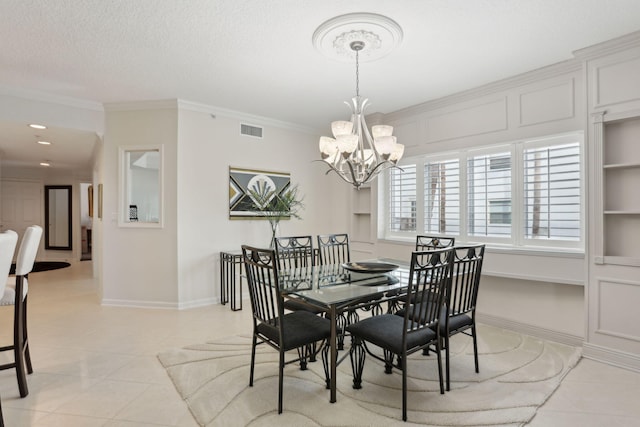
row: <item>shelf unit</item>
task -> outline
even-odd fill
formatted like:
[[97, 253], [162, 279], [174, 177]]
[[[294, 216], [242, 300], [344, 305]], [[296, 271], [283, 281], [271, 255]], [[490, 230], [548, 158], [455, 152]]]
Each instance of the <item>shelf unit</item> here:
[[633, 266], [640, 265], [640, 114], [621, 117], [604, 114], [602, 124], [602, 221], [603, 239], [602, 244], [602, 263]]
[[357, 259], [366, 259], [371, 257], [373, 253], [373, 245], [374, 235], [373, 222], [374, 220], [372, 208], [372, 188], [369, 186], [362, 187], [358, 190], [353, 189], [351, 195], [351, 224], [350, 239], [352, 251]]
[[371, 239], [371, 187], [362, 187], [358, 190], [352, 190], [351, 201], [351, 207], [352, 219], [351, 223], [352, 233], [351, 240], [355, 242], [370, 243]]

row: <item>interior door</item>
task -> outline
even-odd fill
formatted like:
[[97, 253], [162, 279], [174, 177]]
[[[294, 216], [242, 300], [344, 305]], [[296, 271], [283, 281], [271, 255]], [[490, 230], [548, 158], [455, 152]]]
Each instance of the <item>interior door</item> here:
[[42, 225], [42, 219], [43, 187], [42, 183], [37, 182], [2, 180], [2, 186], [0, 192], [0, 210], [1, 216], [0, 227], [0, 231], [13, 230], [19, 234], [19, 242], [27, 226], [35, 225]]

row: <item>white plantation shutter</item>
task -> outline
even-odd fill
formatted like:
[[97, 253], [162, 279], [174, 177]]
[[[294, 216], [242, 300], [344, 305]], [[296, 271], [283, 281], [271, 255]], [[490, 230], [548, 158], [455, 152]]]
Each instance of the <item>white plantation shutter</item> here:
[[488, 154], [475, 156], [468, 158], [467, 166], [468, 234], [474, 236], [511, 237], [511, 217], [512, 207], [511, 200], [512, 196], [511, 191], [512, 172], [510, 151], [496, 154]]
[[414, 240], [416, 234], [456, 236], [456, 244], [480, 242], [539, 250], [584, 251], [584, 208], [583, 133], [578, 133], [558, 135], [447, 152], [412, 157], [403, 160], [409, 164], [402, 167], [404, 171], [393, 169], [384, 175], [385, 184], [379, 187], [386, 212], [378, 217], [386, 222], [380, 229], [384, 234], [382, 238], [407, 242]]
[[403, 165], [402, 170], [398, 169], [390, 169], [389, 190], [389, 231], [398, 232], [404, 231], [411, 232], [416, 232], [416, 164], [413, 165]]
[[525, 227], [524, 234], [526, 239], [544, 239], [581, 240], [581, 205], [580, 144], [576, 142], [560, 145], [525, 149], [523, 154], [524, 166], [524, 199]]
[[460, 231], [460, 164], [459, 159], [455, 159], [435, 162], [427, 162], [424, 166], [424, 232], [430, 234], [436, 234], [459, 235]]

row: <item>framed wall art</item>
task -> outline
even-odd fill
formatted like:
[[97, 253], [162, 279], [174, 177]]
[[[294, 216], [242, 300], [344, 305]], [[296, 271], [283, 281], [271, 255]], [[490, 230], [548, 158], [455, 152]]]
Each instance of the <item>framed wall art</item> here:
[[268, 219], [270, 202], [275, 199], [277, 195], [283, 194], [290, 186], [290, 174], [287, 173], [229, 167], [229, 219]]

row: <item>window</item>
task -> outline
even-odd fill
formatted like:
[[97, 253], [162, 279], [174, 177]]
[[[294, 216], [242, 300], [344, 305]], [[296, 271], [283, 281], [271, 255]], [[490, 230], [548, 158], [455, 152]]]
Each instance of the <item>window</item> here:
[[460, 152], [405, 159], [403, 170], [391, 169], [385, 177], [387, 185], [380, 186], [388, 211], [379, 217], [386, 222], [379, 227], [385, 238], [407, 240], [418, 234], [436, 234], [456, 237], [456, 242], [481, 242], [507, 244], [519, 246], [555, 247], [569, 249], [584, 249], [583, 234], [584, 211], [582, 165], [582, 134], [572, 134], [461, 151]]
[[524, 233], [527, 239], [551, 239], [580, 240], [581, 222], [580, 149], [578, 142], [559, 146], [524, 149], [524, 184], [525, 188], [524, 207], [526, 220]]
[[399, 169], [394, 169], [390, 170], [389, 225], [390, 230], [395, 231], [416, 231], [416, 193], [416, 165], [406, 165]]
[[511, 200], [507, 199], [508, 200], [489, 200], [489, 224], [495, 225], [498, 224], [511, 224]]
[[424, 187], [425, 191], [424, 222], [424, 231], [428, 233], [451, 234], [458, 234], [460, 231], [460, 172], [459, 159], [457, 159], [435, 162], [428, 162], [424, 164]]
[[473, 156], [468, 159], [467, 172], [468, 182], [467, 186], [468, 192], [468, 225], [469, 235], [478, 236], [511, 237], [511, 203], [505, 204], [505, 200], [511, 201], [511, 161], [510, 152], [496, 154], [490, 154]]

